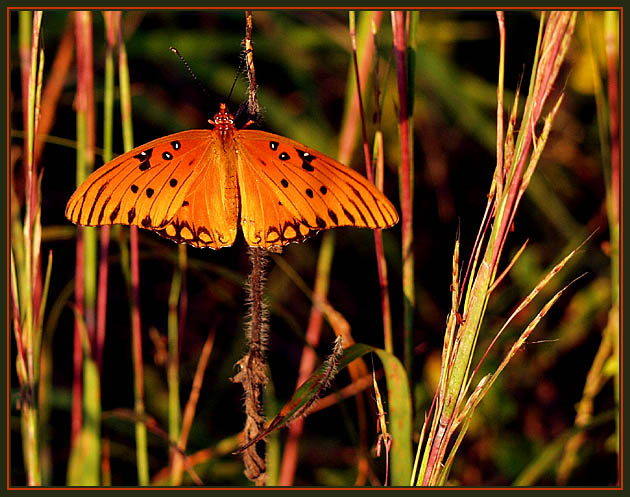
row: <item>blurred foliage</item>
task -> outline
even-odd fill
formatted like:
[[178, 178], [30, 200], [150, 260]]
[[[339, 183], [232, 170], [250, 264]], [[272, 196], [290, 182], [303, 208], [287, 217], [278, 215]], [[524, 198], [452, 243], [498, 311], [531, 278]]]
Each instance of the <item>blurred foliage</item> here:
[[[478, 410], [452, 470], [453, 485], [509, 485], [546, 445], [574, 425], [575, 408], [608, 317], [611, 282], [605, 243], [608, 239], [604, 185], [590, 75], [585, 60], [584, 16], [580, 16], [567, 67], [559, 79], [565, 99], [538, 169], [518, 215], [504, 257], [504, 265], [527, 238], [530, 246], [492, 298], [478, 348], [480, 355], [512, 309], [550, 267], [591, 233], [596, 233], [553, 285], [549, 286], [535, 304], [514, 321], [483, 366], [491, 371], [528, 320], [558, 288], [584, 273], [540, 324], [531, 341], [508, 367]], [[415, 368], [411, 378], [415, 412], [413, 429], [417, 434], [433, 396], [445, 321], [450, 305], [451, 256], [456, 230], [461, 229], [462, 261], [467, 261], [485, 205], [495, 160], [498, 35], [494, 12], [422, 11], [420, 18], [415, 84], [415, 255], [417, 296]], [[234, 112], [246, 97], [247, 80], [239, 68], [244, 19], [242, 11], [155, 11], [129, 11], [122, 15], [132, 86], [135, 145], [187, 128], [203, 128], [239, 78], [228, 104]], [[254, 53], [264, 129], [296, 139], [335, 157], [351, 58], [346, 11], [255, 11], [254, 16]], [[214, 252], [188, 248], [188, 311], [181, 343], [181, 395], [188, 396], [199, 353], [209, 329], [218, 322], [217, 334], [189, 442], [189, 453], [216, 446], [242, 429], [241, 390], [230, 382], [234, 364], [244, 350], [243, 280], [249, 269], [244, 243], [240, 237], [234, 247]], [[379, 291], [372, 232], [345, 228], [338, 230], [329, 301], [349, 321], [356, 341], [382, 348]], [[354, 402], [350, 399], [307, 417], [295, 484], [351, 486], [356, 476], [356, 454], [359, 445]], [[166, 370], [153, 362], [154, 348], [148, 333], [150, 326], [166, 334], [168, 297], [177, 250], [172, 243], [141, 229], [141, 303], [147, 412], [166, 428]], [[271, 263], [266, 291], [271, 311], [268, 361], [275, 395], [283, 404], [293, 393], [311, 302], [280, 268]], [[74, 277], [74, 234], [64, 216], [65, 203], [74, 189], [75, 149], [50, 142], [42, 153], [43, 254], [52, 249], [55, 256], [49, 299], [53, 303]], [[129, 316], [117, 244], [112, 243], [107, 332], [102, 381], [103, 411], [133, 405]], [[65, 300], [53, 331], [52, 409], [49, 428], [53, 485], [64, 485], [69, 441], [73, 315]], [[506, 12], [506, 102], [531, 69], [538, 26], [536, 12]], [[378, 32], [380, 83], [386, 94], [383, 120], [386, 165], [385, 192], [397, 204], [397, 101], [394, 80], [383, 81], [391, 56], [391, 26], [388, 12]], [[615, 485], [617, 478], [616, 455], [606, 443], [615, 428], [611, 421], [588, 433], [571, 485]], [[135, 485], [133, 424], [110, 416], [103, 421], [103, 435], [110, 440], [112, 485]], [[400, 225], [383, 233], [389, 272], [396, 354], [402, 353]], [[22, 148], [21, 98], [16, 14], [11, 12], [10, 55], [12, 146]], [[207, 485], [247, 485], [239, 460], [227, 452], [195, 468]], [[75, 139], [74, 94], [76, 81], [73, 67], [64, 87], [50, 136], [71, 140]], [[311, 287], [321, 236], [285, 249], [283, 257]], [[97, 115], [97, 147], [102, 145], [102, 110], [104, 39], [102, 16], [94, 12], [94, 54]], [[44, 12], [43, 31], [47, 74], [69, 17], [67, 11]], [[24, 483], [16, 405], [12, 404], [11, 482]], [[168, 446], [158, 437], [149, 433], [151, 475], [168, 465]], [[596, 400], [597, 413], [614, 409], [613, 385], [607, 384]], [[208, 93], [204, 94], [169, 48], [173, 44], [185, 57]], [[334, 335], [327, 324], [318, 351], [322, 358], [331, 351]], [[114, 151], [122, 152], [119, 113], [116, 109]], [[18, 159], [13, 181], [21, 203], [21, 163]], [[374, 458], [374, 475], [384, 481], [384, 460]], [[554, 485], [554, 473], [549, 471], [536, 484]], [[363, 171], [359, 146], [351, 165]], [[346, 386], [349, 377], [342, 371], [333, 386]], [[365, 99], [369, 117], [374, 109], [372, 95]], [[376, 411], [371, 400], [369, 418], [376, 425]], [[378, 435], [370, 428], [368, 438], [373, 445]]]

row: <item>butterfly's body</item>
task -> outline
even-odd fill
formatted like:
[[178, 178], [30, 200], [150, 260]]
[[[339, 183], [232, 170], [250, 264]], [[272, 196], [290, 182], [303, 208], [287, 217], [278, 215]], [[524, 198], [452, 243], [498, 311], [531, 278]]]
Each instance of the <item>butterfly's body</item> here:
[[216, 249], [232, 245], [236, 237], [239, 221], [248, 246], [270, 248], [305, 239], [320, 230], [338, 226], [381, 228], [392, 226], [398, 221], [398, 214], [387, 198], [361, 175], [313, 149], [283, 137], [257, 130], [239, 130], [235, 128], [233, 118], [223, 104], [212, 122], [214, 129], [184, 131], [152, 141], [118, 157], [93, 173], [73, 194], [66, 207], [66, 215], [71, 221], [81, 225], [128, 224], [150, 229], [179, 243]]

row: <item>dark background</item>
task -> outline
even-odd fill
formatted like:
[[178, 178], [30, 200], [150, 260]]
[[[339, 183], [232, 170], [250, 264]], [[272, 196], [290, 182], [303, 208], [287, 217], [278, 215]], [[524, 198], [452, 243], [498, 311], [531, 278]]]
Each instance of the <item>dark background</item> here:
[[[544, 291], [530, 310], [514, 321], [486, 360], [484, 372], [493, 370], [538, 309], [562, 286], [582, 273], [586, 274], [563, 295], [483, 401], [455, 461], [450, 480], [458, 485], [507, 485], [557, 437], [572, 426], [586, 376], [606, 325], [610, 300], [609, 259], [601, 247], [608, 238], [604, 184], [592, 90], [582, 68], [586, 63], [584, 17], [581, 13], [568, 60], [571, 69], [561, 72], [556, 88], [566, 97], [532, 184], [521, 205], [503, 257], [502, 268], [527, 238], [531, 245], [491, 301], [477, 347], [479, 357], [512, 310], [552, 266], [595, 230], [595, 234], [552, 286]], [[494, 168], [498, 33], [495, 12], [426, 11], [421, 13], [415, 84], [415, 191], [414, 222], [417, 305], [414, 330], [415, 366], [410, 380], [415, 410], [414, 433], [418, 433], [434, 392], [450, 296], [451, 262], [455, 233], [461, 231], [461, 263], [466, 264], [484, 211]], [[242, 11], [129, 11], [122, 16], [132, 85], [134, 145], [180, 130], [208, 127], [206, 122], [226, 99], [236, 75], [239, 80], [228, 104], [233, 111], [247, 98], [245, 74], [237, 73], [245, 20]], [[335, 157], [350, 66], [348, 16], [346, 11], [258, 11], [254, 13], [254, 53], [262, 114], [261, 128], [302, 142]], [[189, 443], [190, 452], [212, 446], [243, 429], [241, 388], [228, 380], [244, 348], [245, 293], [242, 284], [249, 270], [246, 247], [240, 234], [234, 247], [215, 251], [189, 248], [188, 300], [185, 331], [181, 339], [181, 396], [186, 400], [202, 344], [212, 325], [219, 325]], [[349, 320], [355, 341], [383, 347], [373, 234], [370, 230], [338, 229], [328, 301]], [[168, 298], [177, 246], [151, 233], [140, 229], [142, 322], [147, 411], [166, 427], [166, 376], [163, 367], [155, 364], [149, 328], [166, 334]], [[295, 484], [304, 485], [352, 485], [356, 471], [352, 455], [358, 446], [353, 400], [307, 417]], [[64, 217], [65, 204], [75, 187], [75, 149], [48, 142], [42, 157], [43, 255], [52, 250], [55, 256], [49, 296], [49, 308], [74, 277], [74, 228]], [[268, 362], [276, 398], [286, 402], [294, 389], [311, 302], [272, 260], [266, 290], [271, 311]], [[115, 242], [111, 247], [107, 334], [102, 383], [103, 410], [133, 406], [129, 309]], [[69, 447], [73, 316], [67, 304], [52, 332], [54, 367], [51, 428], [52, 485], [64, 485]], [[385, 194], [399, 207], [396, 169], [398, 160], [395, 69], [391, 54], [391, 18], [386, 12], [378, 34], [381, 80], [386, 92], [383, 122], [386, 152]], [[526, 91], [539, 27], [536, 12], [507, 12], [506, 113], [519, 80]], [[615, 485], [617, 476], [616, 455], [612, 449], [613, 422], [589, 431], [571, 485]], [[102, 430], [110, 439], [113, 485], [135, 485], [133, 424], [109, 419]], [[388, 263], [396, 353], [402, 357], [400, 224], [383, 232]], [[102, 15], [93, 12], [97, 147], [102, 147], [102, 100], [105, 44]], [[287, 246], [282, 256], [312, 288], [321, 234], [303, 244]], [[50, 135], [75, 140], [75, 70], [69, 74]], [[228, 456], [214, 461], [199, 473], [208, 485], [246, 485], [238, 457]], [[11, 129], [22, 130], [19, 60], [17, 53], [17, 14], [11, 13]], [[45, 11], [43, 22], [46, 74], [68, 21], [68, 11]], [[12, 406], [11, 482], [24, 483], [18, 411]], [[168, 464], [168, 448], [156, 437], [149, 434], [151, 474]], [[615, 407], [611, 381], [596, 399], [596, 414]], [[168, 47], [177, 46], [207, 90], [205, 95]], [[335, 334], [325, 325], [318, 353], [324, 358], [331, 349]], [[119, 110], [116, 106], [114, 151], [122, 152]], [[18, 160], [13, 182], [20, 198], [21, 164]], [[365, 170], [359, 146], [350, 165]], [[554, 474], [549, 472], [539, 483], [554, 485]], [[346, 372], [336, 378], [336, 386], [348, 384]], [[368, 114], [373, 112], [373, 95], [368, 92]], [[21, 148], [23, 139], [14, 135], [11, 143]], [[383, 458], [373, 460], [382, 476]], [[382, 81], [388, 65], [393, 64], [386, 84]]]

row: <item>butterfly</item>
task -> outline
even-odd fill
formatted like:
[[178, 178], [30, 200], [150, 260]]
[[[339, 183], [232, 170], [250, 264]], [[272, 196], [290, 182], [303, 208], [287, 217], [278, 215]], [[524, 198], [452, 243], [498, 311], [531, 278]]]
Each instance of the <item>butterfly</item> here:
[[320, 152], [285, 137], [257, 130], [245, 129], [251, 121], [239, 130], [225, 104], [220, 104], [219, 112], [209, 122], [213, 129], [183, 131], [154, 140], [119, 156], [95, 171], [81, 184], [68, 201], [65, 214], [72, 223], [87, 226], [114, 224], [132, 225], [151, 230], [176, 242], [216, 249], [233, 245], [240, 224], [247, 245], [273, 250], [292, 242], [302, 241], [321, 230], [343, 226], [365, 227], [375, 229], [387, 228], [397, 224], [399, 216], [391, 202], [364, 176]]

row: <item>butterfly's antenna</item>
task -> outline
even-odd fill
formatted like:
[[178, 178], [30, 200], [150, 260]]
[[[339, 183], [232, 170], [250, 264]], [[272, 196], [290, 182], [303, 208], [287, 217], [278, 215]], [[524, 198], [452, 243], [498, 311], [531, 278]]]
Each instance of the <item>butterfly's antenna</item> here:
[[206, 96], [211, 97], [210, 93], [197, 77], [187, 61], [180, 53], [175, 47], [171, 46], [169, 48], [172, 52], [176, 54], [184, 64], [190, 74], [201, 89], [206, 95]]
[[241, 54], [239, 66], [236, 72], [236, 74], [232, 85], [229, 93], [227, 98], [228, 102], [233, 92], [238, 79], [243, 67], [248, 51], [245, 52]]

